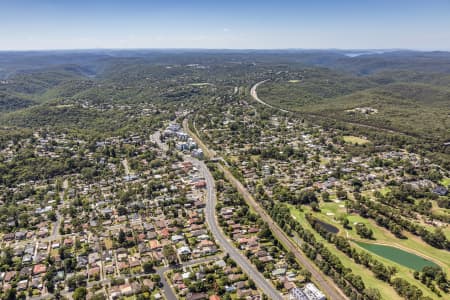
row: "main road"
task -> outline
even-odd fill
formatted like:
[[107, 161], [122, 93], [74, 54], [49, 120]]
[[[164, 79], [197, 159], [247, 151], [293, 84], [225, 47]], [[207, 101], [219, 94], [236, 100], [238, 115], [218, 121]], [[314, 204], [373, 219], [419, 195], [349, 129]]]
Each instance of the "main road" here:
[[271, 108], [280, 110], [280, 111], [288, 113], [289, 111], [276, 107], [261, 100], [258, 96], [256, 90], [260, 85], [270, 80], [268, 79], [256, 83], [254, 86], [253, 85], [250, 91], [252, 98], [261, 104]]
[[[238, 249], [236, 249], [232, 241], [228, 239], [220, 227], [217, 217], [215, 209], [217, 202], [215, 183], [214, 178], [204, 162], [189, 156], [185, 156], [184, 159], [190, 161], [193, 165], [197, 167], [207, 183], [207, 199], [205, 209], [205, 213], [206, 221], [216, 241], [221, 247], [242, 269], [254, 282], [257, 287], [271, 299], [276, 300], [282, 300], [283, 298], [273, 285], [267, 280], [264, 277], [251, 263]], [[152, 140], [158, 144], [161, 149], [167, 150], [167, 145], [161, 142], [159, 133], [157, 133], [152, 136]], [[191, 137], [195, 139], [197, 137], [190, 132], [186, 130], [187, 122], [182, 122], [186, 132], [190, 133]]]
[[[228, 169], [218, 162], [216, 166], [224, 173], [225, 177], [237, 190], [241, 194], [248, 205], [252, 207], [268, 225], [274, 235], [289, 251], [293, 253], [296, 258], [311, 274], [314, 280], [328, 296], [331, 299], [335, 300], [348, 299], [338, 287], [328, 278], [321, 273], [312, 263], [309, 259], [305, 257], [298, 247], [277, 224], [272, 219], [265, 210], [259, 204], [243, 185], [240, 181], [236, 179]], [[187, 119], [183, 120], [183, 126], [185, 130], [197, 143], [203, 150], [206, 156], [213, 159], [212, 152], [200, 139], [200, 138], [189, 129]], [[213, 204], [215, 205], [216, 200], [214, 195]], [[214, 213], [214, 208], [211, 212]]]

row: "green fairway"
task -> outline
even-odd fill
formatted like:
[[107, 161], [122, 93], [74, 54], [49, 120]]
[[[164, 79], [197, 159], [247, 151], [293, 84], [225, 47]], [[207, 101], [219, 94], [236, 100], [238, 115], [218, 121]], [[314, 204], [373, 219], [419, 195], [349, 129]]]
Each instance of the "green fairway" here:
[[365, 249], [378, 255], [404, 266], [415, 270], [420, 271], [426, 266], [438, 266], [437, 264], [417, 255], [407, 252], [397, 248], [383, 245], [375, 244], [371, 244], [355, 241], [356, 244]]

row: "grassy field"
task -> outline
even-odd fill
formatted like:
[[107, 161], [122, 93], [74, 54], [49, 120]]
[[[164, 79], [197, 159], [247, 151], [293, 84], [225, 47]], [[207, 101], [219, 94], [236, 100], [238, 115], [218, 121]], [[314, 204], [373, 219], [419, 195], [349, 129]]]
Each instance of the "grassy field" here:
[[[431, 247], [418, 238], [409, 234], [404, 234], [409, 238], [404, 240], [398, 239], [388, 231], [378, 226], [371, 220], [365, 219], [357, 215], [353, 215], [347, 216], [353, 229], [349, 230], [344, 229], [335, 218], [341, 214], [345, 214], [345, 208], [341, 207], [345, 202], [329, 202], [321, 204], [321, 213], [313, 213], [315, 217], [325, 222], [332, 224], [340, 229], [340, 234], [344, 235], [355, 241], [361, 241], [353, 225], [355, 223], [364, 223], [374, 231], [375, 242], [384, 243], [398, 247], [412, 253], [425, 257], [438, 264], [448, 273], [450, 269], [450, 253]], [[366, 286], [373, 286], [380, 290], [383, 299], [400, 299], [393, 288], [384, 282], [375, 278], [372, 273], [364, 267], [355, 263], [343, 253], [336, 249], [333, 253], [337, 255], [345, 265], [351, 268], [355, 274], [362, 276]], [[372, 253], [378, 260], [386, 265], [396, 266], [398, 272], [396, 276], [406, 279], [422, 289], [425, 295], [438, 299], [425, 285], [414, 279], [413, 274], [414, 270], [406, 267], [376, 254]], [[328, 243], [318, 234], [314, 231], [306, 220], [304, 214], [294, 207], [290, 206], [292, 214], [304, 227], [310, 229], [315, 235], [317, 239], [329, 245], [330, 249], [335, 249], [335, 246]], [[364, 249], [352, 241], [352, 245], [362, 250]], [[313, 212], [307, 207], [305, 207], [305, 212]]]
[[448, 178], [443, 178], [440, 183], [444, 186], [446, 186], [444, 187], [450, 186], [450, 178], [446, 177]]
[[383, 187], [383, 188], [379, 190], [382, 195], [385, 196], [392, 190], [388, 187]]
[[343, 136], [343, 138], [344, 142], [352, 144], [361, 145], [370, 143], [370, 141], [369, 140], [354, 136]]
[[[440, 208], [437, 203], [437, 201], [432, 201], [432, 212], [435, 214], [445, 216], [449, 216], [450, 218], [450, 209], [448, 209]], [[450, 229], [448, 226], [443, 229], [444, 234], [450, 239]]]
[[112, 249], [113, 243], [111, 239], [107, 238], [104, 240], [105, 248], [108, 250]]

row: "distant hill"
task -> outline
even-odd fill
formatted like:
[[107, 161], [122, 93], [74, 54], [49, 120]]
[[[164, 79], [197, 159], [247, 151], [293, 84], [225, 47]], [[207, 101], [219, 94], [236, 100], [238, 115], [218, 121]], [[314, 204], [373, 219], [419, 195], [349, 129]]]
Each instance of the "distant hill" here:
[[[448, 139], [448, 125], [450, 70], [450, 52], [389, 51], [385, 52], [370, 51], [363, 53], [359, 50], [193, 50], [187, 49], [165, 50], [107, 50], [22, 52], [0, 52], [0, 112], [1, 120], [13, 120], [6, 115], [16, 111], [23, 111], [22, 115], [42, 113], [43, 109], [29, 109], [38, 106], [43, 108], [61, 104], [78, 104], [86, 102], [96, 105], [142, 103], [167, 103], [189, 101], [201, 101], [219, 93], [227, 93], [236, 86], [249, 86], [258, 80], [273, 79], [260, 87], [258, 93], [270, 103], [294, 110], [333, 116], [345, 121], [353, 121], [373, 125], [380, 125], [397, 130], [407, 131], [420, 136], [433, 136], [443, 140]], [[369, 117], [352, 114], [345, 111], [363, 105], [376, 107], [380, 113]], [[191, 83], [207, 83], [211, 85], [193, 85]], [[58, 115], [67, 119], [67, 112]]]

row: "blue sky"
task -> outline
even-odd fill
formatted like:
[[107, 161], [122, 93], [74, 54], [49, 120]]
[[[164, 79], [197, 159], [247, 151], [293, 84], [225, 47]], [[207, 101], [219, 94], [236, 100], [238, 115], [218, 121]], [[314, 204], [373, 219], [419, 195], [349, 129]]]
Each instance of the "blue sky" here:
[[450, 50], [450, 0], [445, 0], [332, 0], [289, 1], [277, 0], [267, 1], [239, 0], [210, 1], [196, 0], [135, 1], [95, 0], [0, 0], [0, 50], [57, 49], [116, 48], [219, 48], [242, 49], [319, 48], [363, 49], [400, 48], [430, 50]]

